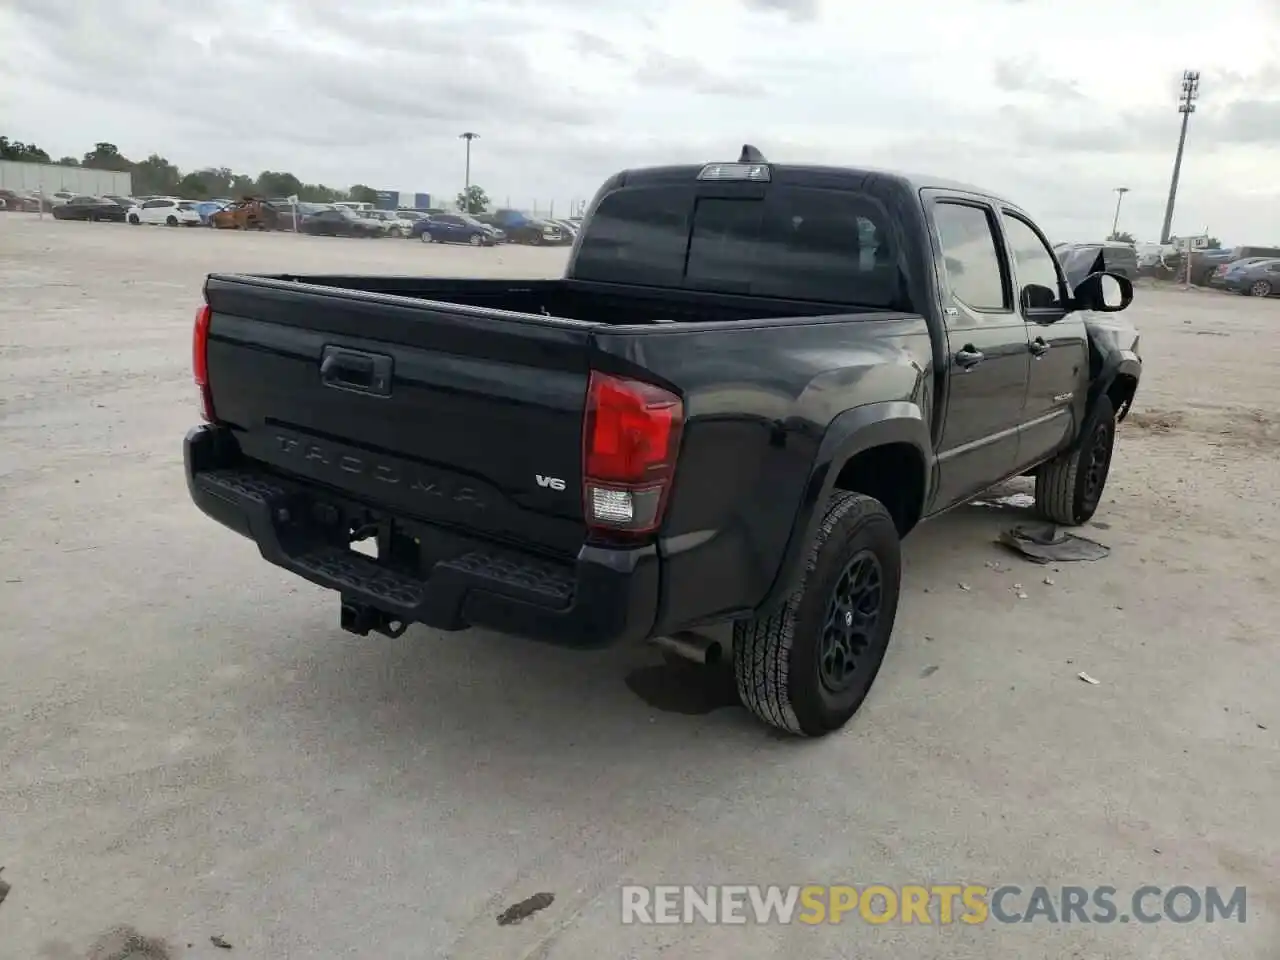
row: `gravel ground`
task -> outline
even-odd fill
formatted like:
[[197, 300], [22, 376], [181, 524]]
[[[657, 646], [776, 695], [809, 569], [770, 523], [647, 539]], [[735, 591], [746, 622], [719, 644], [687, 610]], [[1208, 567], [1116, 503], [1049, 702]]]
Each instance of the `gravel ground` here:
[[[1148, 376], [1121, 436], [1108, 497], [1088, 534], [1113, 548], [1100, 562], [1036, 568], [992, 544], [996, 533], [1026, 516], [1016, 505], [970, 506], [925, 525], [906, 542], [906, 579], [895, 639], [873, 694], [847, 731], [819, 743], [782, 740], [749, 719], [714, 682], [691, 684], [647, 648], [576, 654], [477, 631], [440, 637], [419, 626], [398, 640], [353, 637], [338, 630], [336, 598], [262, 562], [251, 545], [201, 516], [188, 501], [181, 472], [181, 437], [198, 415], [189, 376], [189, 329], [204, 273], [213, 270], [555, 276], [563, 250], [431, 248], [419, 244], [51, 222], [13, 213], [0, 218], [0, 864], [12, 889], [0, 909], [0, 953], [6, 958], [219, 956], [215, 934], [245, 957], [677, 958], [1156, 958], [1280, 958], [1280, 705], [1277, 648], [1280, 304], [1202, 292], [1142, 290], [1131, 312], [1141, 329]], [[622, 926], [622, 883], [939, 883], [1112, 886], [1247, 886], [1247, 922], [948, 926]], [[517, 926], [494, 921], [509, 905], [546, 891], [555, 902]]]

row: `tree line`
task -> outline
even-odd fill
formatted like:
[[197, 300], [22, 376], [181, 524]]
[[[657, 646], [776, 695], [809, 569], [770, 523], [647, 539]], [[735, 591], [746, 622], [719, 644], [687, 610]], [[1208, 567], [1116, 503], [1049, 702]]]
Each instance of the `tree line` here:
[[297, 195], [304, 202], [329, 203], [341, 200], [376, 203], [377, 191], [365, 184], [356, 184], [344, 190], [320, 184], [307, 184], [289, 172], [265, 170], [253, 177], [226, 167], [211, 167], [184, 172], [163, 156], [153, 153], [144, 160], [134, 162], [121, 154], [117, 146], [109, 142], [98, 142], [80, 158], [68, 155], [56, 160], [36, 144], [13, 140], [6, 136], [0, 136], [0, 159], [24, 162], [41, 163], [131, 173], [134, 194], [176, 196], [187, 199], [234, 198], [249, 195], [276, 197]]

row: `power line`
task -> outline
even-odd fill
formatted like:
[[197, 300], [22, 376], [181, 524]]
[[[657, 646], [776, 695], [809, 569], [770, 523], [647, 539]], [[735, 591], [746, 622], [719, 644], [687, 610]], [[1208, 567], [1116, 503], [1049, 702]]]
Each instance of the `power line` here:
[[1189, 116], [1196, 110], [1195, 101], [1198, 97], [1200, 77], [1199, 71], [1187, 70], [1183, 75], [1178, 110], [1182, 115], [1181, 130], [1176, 153], [1165, 215], [1161, 233], [1161, 244], [1169, 244], [1174, 209], [1188, 126]]

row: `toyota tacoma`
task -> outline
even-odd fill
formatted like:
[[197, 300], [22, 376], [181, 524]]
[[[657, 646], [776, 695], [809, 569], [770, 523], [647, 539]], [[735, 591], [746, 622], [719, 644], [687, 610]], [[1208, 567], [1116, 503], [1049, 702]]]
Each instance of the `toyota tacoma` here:
[[1118, 423], [1130, 409], [1141, 373], [1137, 333], [1116, 315], [1133, 299], [1131, 283], [1094, 262], [1065, 271], [1041, 228], [1018, 206], [973, 186], [871, 170], [770, 163], [748, 144], [737, 161], [628, 170], [611, 177], [594, 196], [561, 280], [443, 279], [379, 276], [209, 275], [195, 320], [193, 363], [203, 420], [184, 441], [189, 494], [205, 514], [254, 541], [264, 559], [339, 594], [343, 628], [399, 636], [413, 622], [449, 632], [478, 626], [577, 648], [672, 637], [687, 645], [723, 633], [743, 703], [763, 721], [800, 736], [820, 736], [844, 726], [866, 697], [885, 655], [900, 598], [900, 540], [920, 523], [1015, 475], [1034, 475], [1038, 512], [1064, 526], [1086, 522], [1100, 505]]

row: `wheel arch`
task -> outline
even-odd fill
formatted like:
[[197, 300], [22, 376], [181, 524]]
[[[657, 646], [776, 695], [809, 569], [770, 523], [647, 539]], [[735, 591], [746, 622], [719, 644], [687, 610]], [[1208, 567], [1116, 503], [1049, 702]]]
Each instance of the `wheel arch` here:
[[922, 410], [911, 401], [890, 401], [859, 406], [841, 413], [827, 427], [817, 453], [774, 581], [756, 611], [757, 615], [779, 606], [790, 593], [824, 513], [825, 505], [836, 490], [869, 495], [883, 502], [902, 537], [920, 521], [932, 481], [934, 465], [928, 423]]

